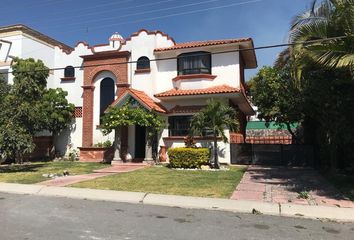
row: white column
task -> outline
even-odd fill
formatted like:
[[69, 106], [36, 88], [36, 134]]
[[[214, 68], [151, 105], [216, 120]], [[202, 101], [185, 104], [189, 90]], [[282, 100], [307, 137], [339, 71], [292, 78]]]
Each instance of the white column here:
[[115, 134], [114, 147], [114, 156], [113, 161], [116, 162], [121, 162], [123, 161], [120, 156], [121, 146], [121, 140], [120, 136], [121, 132], [119, 127], [118, 129], [115, 130]]
[[152, 154], [152, 146], [153, 145], [149, 144], [148, 138], [148, 134], [146, 130], [145, 148], [145, 155], [144, 162], [152, 163], [151, 162], [153, 161]]

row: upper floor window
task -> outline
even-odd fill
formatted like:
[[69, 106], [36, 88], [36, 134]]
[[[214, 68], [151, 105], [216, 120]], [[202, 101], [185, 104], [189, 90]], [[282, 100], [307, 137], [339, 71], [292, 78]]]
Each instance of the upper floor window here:
[[72, 66], [67, 66], [66, 68], [65, 66], [64, 73], [64, 77], [67, 78], [74, 78], [75, 76], [75, 68]]
[[137, 61], [137, 70], [146, 69], [150, 69], [150, 61], [148, 57], [142, 56], [144, 57], [140, 57]]
[[178, 75], [199, 74], [211, 74], [211, 54], [208, 52], [194, 52], [190, 53], [184, 53], [179, 55], [177, 59], [177, 63]]

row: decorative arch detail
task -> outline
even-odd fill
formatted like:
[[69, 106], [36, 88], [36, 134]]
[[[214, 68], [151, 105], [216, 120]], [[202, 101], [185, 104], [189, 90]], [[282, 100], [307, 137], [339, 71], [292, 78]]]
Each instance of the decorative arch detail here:
[[[116, 80], [115, 85], [123, 85], [129, 86], [128, 81], [128, 67], [127, 63], [129, 56], [130, 52], [108, 52], [106, 53], [97, 53], [93, 55], [82, 56], [84, 60], [83, 64], [84, 68], [83, 97], [83, 130], [82, 141], [83, 147], [91, 147], [93, 143], [94, 119], [94, 91], [98, 91], [101, 89], [99, 87], [95, 88], [95, 81], [97, 76], [102, 72], [106, 71], [110, 72], [115, 76]], [[118, 87], [117, 96], [125, 91], [125, 87]]]

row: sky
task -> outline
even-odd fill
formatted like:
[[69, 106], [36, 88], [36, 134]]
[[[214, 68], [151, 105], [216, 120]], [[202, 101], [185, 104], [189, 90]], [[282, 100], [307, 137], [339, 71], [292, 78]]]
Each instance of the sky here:
[[[142, 28], [150, 30], [160, 30], [166, 33], [178, 42], [246, 37], [253, 38], [255, 47], [278, 44], [287, 42], [287, 37], [290, 24], [293, 18], [304, 11], [309, 7], [311, 0], [149, 0], [68, 0], [1, 0], [1, 13], [0, 26], [4, 26], [16, 24], [23, 24], [71, 46], [75, 46], [78, 41], [85, 41], [91, 45], [107, 43], [109, 38], [116, 31], [125, 38]], [[247, 80], [256, 74], [259, 68], [265, 65], [272, 65], [281, 48], [256, 50], [258, 69], [245, 70]]]

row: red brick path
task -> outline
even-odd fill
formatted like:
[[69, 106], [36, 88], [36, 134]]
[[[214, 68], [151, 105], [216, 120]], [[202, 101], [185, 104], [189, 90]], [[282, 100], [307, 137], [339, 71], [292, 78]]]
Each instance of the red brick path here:
[[[277, 203], [291, 203], [309, 205], [321, 205], [341, 207], [350, 207], [354, 208], [354, 202], [347, 199], [341, 194], [314, 170], [305, 168], [266, 167], [258, 166], [250, 166], [244, 175], [241, 181], [231, 197], [231, 199], [253, 200]], [[309, 192], [309, 198], [307, 199], [298, 198], [300, 192], [307, 191]]]
[[117, 166], [113, 166], [108, 168], [96, 170], [95, 169], [94, 173], [88, 174], [69, 176], [64, 177], [60, 177], [46, 181], [38, 183], [38, 184], [42, 185], [51, 186], [56, 186], [60, 187], [65, 186], [84, 181], [92, 180], [97, 178], [125, 172], [129, 172], [133, 171], [147, 167], [147, 165], [121, 165]]

